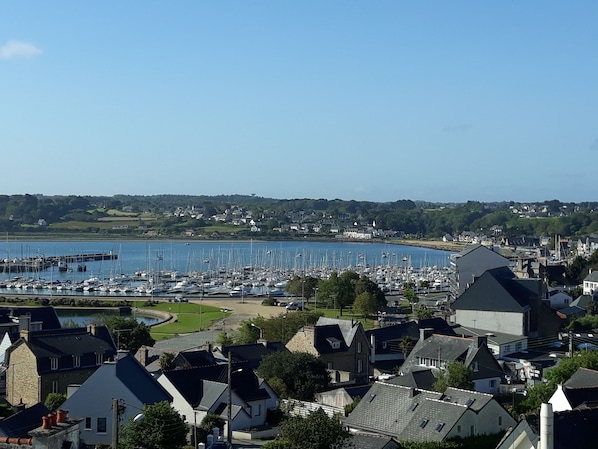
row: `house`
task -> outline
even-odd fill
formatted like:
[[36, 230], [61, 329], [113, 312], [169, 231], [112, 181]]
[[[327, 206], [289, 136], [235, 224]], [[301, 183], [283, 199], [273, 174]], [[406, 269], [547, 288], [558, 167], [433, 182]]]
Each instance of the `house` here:
[[116, 346], [106, 326], [89, 325], [85, 328], [74, 328], [30, 331], [22, 330], [19, 338], [6, 352], [7, 379], [6, 388], [6, 398], [12, 404], [22, 403], [28, 406], [44, 401], [49, 393], [66, 393], [68, 384], [82, 384], [104, 361], [116, 356]]
[[503, 370], [487, 346], [487, 337], [466, 338], [433, 334], [422, 328], [420, 338], [400, 369], [400, 374], [406, 374], [416, 368], [430, 368], [436, 371], [443, 370], [449, 363], [460, 362], [470, 369], [475, 391], [495, 394], [499, 392], [499, 386], [504, 375]]
[[508, 267], [501, 267], [486, 271], [450, 305], [455, 314], [455, 319], [458, 324], [475, 329], [483, 329], [487, 331], [535, 338], [556, 336], [562, 324], [562, 320], [555, 313], [543, 300], [545, 296], [543, 280], [539, 279], [518, 279]]
[[[132, 355], [125, 351], [119, 351], [115, 359], [105, 362], [87, 379], [81, 385], [73, 384], [69, 385], [66, 401], [60, 406], [74, 417], [82, 418], [81, 442], [87, 446], [102, 445], [110, 445], [112, 440], [113, 418], [116, 412], [121, 422], [125, 422], [139, 414], [145, 405], [149, 405], [164, 401], [171, 402], [172, 398]], [[117, 412], [114, 411], [115, 400], [118, 408]]]
[[598, 271], [594, 270], [590, 270], [590, 273], [584, 278], [583, 283], [583, 287], [582, 293], [585, 295], [593, 295], [594, 292], [598, 290]]
[[454, 275], [450, 280], [450, 294], [452, 299], [456, 298], [460, 295], [474, 282], [475, 278], [479, 276], [486, 271], [493, 268], [506, 267], [509, 265], [509, 261], [492, 249], [491, 249], [480, 244], [469, 247], [454, 255], [451, 261], [451, 265], [454, 270]]
[[320, 358], [326, 365], [328, 371], [331, 375], [332, 383], [367, 383], [369, 378], [374, 373], [370, 365], [369, 355], [370, 351], [369, 342], [364, 331], [363, 326], [359, 321], [320, 317], [315, 326], [306, 326], [300, 329], [286, 344], [287, 349], [291, 351], [307, 352]]
[[341, 448], [352, 449], [356, 448], [363, 449], [400, 449], [401, 445], [393, 438], [379, 435], [367, 434], [356, 434], [351, 436]]
[[485, 337], [487, 346], [496, 359], [501, 359], [510, 354], [517, 352], [526, 351], [528, 348], [528, 340], [526, 336], [515, 335], [497, 332], [492, 332], [482, 329], [476, 329], [464, 326], [456, 325], [453, 329], [456, 334], [461, 336], [470, 338], [481, 337]]
[[[199, 425], [205, 416], [209, 413], [219, 415], [228, 421], [229, 392], [228, 387], [228, 365], [213, 365], [207, 366], [173, 370], [163, 372], [157, 380], [173, 397], [172, 405], [181, 415], [185, 416], [188, 423], [194, 426]], [[230, 373], [230, 381], [231, 389], [230, 394], [232, 431], [247, 429], [266, 424], [267, 411], [276, 408], [278, 397], [266, 382], [258, 377], [248, 364], [231, 364]]]
[[589, 404], [595, 406], [598, 402], [598, 371], [585, 368], [578, 368], [576, 372], [564, 383], [557, 386], [557, 390], [553, 394], [548, 402], [551, 404], [554, 412], [566, 411], [575, 409], [582, 405]]
[[558, 289], [548, 289], [547, 295], [547, 299], [545, 300], [548, 304], [551, 309], [555, 310], [559, 310], [568, 307], [572, 303], [573, 299], [571, 296]]
[[505, 409], [489, 394], [453, 388], [449, 388], [443, 392], [438, 392], [397, 385], [379, 381], [374, 383], [367, 394], [343, 421], [352, 433], [373, 433], [394, 438], [400, 442], [412, 441], [417, 442], [439, 442], [459, 437], [464, 438], [472, 436], [496, 434], [514, 425], [515, 421]]
[[517, 425], [506, 433], [495, 449], [594, 449], [596, 445], [596, 424], [598, 420], [598, 408], [583, 407], [568, 411], [553, 412], [551, 404], [542, 404], [539, 417], [535, 415], [524, 416]]
[[433, 318], [416, 321], [413, 321], [371, 329], [365, 331], [366, 336], [370, 342], [370, 362], [373, 368], [374, 377], [383, 374], [394, 373], [398, 367], [402, 364], [405, 359], [405, 351], [408, 353], [416, 343], [420, 335], [420, 328], [431, 329], [435, 333], [450, 335], [456, 335], [451, 326], [443, 318]]

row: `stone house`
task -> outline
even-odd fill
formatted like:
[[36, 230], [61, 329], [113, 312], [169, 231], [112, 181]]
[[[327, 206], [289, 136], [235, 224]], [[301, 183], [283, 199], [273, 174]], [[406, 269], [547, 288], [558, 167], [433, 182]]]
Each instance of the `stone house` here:
[[32, 331], [22, 330], [19, 339], [7, 349], [5, 359], [7, 368], [6, 379], [6, 398], [10, 404], [22, 404], [29, 406], [44, 401], [49, 393], [66, 393], [68, 384], [81, 384], [106, 360], [113, 358], [116, 353], [116, 346], [106, 326], [89, 325], [85, 328], [73, 328]]
[[296, 352], [305, 352], [315, 355], [325, 363], [330, 374], [332, 383], [367, 383], [374, 370], [370, 364], [370, 345], [362, 324], [358, 321], [320, 317], [315, 326], [306, 326], [298, 330], [296, 334], [285, 344], [288, 350]]

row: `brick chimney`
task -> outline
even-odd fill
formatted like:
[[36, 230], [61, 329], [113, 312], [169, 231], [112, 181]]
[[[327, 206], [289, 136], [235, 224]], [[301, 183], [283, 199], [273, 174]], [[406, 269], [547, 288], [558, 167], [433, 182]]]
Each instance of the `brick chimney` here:
[[96, 334], [96, 325], [92, 323], [87, 325], [87, 331], [90, 335], [95, 336]]
[[137, 358], [139, 361], [143, 366], [147, 366], [147, 360], [149, 351], [148, 347], [144, 345], [138, 350], [137, 354]]
[[29, 330], [27, 329], [20, 329], [19, 333], [20, 337], [24, 339], [25, 341], [29, 341]]

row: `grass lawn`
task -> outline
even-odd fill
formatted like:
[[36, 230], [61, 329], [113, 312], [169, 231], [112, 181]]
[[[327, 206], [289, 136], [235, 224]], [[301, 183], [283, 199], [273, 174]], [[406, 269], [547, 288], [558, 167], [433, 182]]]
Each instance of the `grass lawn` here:
[[132, 301], [134, 307], [164, 311], [173, 314], [177, 316], [176, 321], [160, 326], [152, 328], [151, 333], [152, 337], [156, 340], [161, 340], [174, 337], [178, 334], [185, 334], [199, 331], [200, 327], [205, 330], [214, 322], [223, 320], [230, 316], [230, 312], [223, 313], [220, 308], [201, 304], [191, 303], [179, 303], [161, 302], [150, 307], [144, 305], [144, 301]]

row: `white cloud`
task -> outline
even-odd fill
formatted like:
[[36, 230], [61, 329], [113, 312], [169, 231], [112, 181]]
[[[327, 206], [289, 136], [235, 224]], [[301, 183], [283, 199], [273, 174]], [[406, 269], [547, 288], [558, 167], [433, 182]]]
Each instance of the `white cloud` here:
[[9, 59], [17, 57], [31, 57], [42, 53], [42, 51], [31, 43], [11, 40], [0, 46], [0, 59]]

